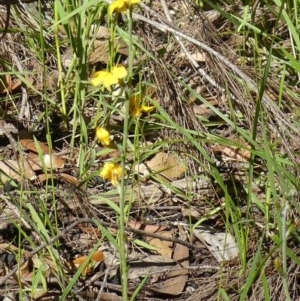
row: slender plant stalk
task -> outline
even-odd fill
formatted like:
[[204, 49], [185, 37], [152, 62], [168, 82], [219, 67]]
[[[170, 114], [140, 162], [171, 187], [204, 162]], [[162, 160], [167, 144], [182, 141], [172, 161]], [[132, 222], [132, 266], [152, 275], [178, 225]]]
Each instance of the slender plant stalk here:
[[66, 105], [66, 100], [65, 96], [62, 77], [63, 77], [63, 65], [61, 59], [60, 49], [59, 36], [58, 37], [59, 29], [59, 20], [58, 5], [56, 1], [55, 0], [54, 7], [54, 13], [55, 23], [54, 30], [55, 40], [55, 44], [57, 56], [57, 63], [59, 75], [59, 79], [61, 103], [61, 112], [63, 116], [63, 117], [66, 121], [67, 110]]
[[286, 253], [287, 247], [287, 240], [288, 232], [286, 226], [288, 212], [289, 206], [288, 201], [285, 201], [285, 205], [282, 214], [282, 276], [283, 274], [282, 279], [284, 291], [285, 293], [286, 301], [290, 301], [292, 300], [290, 296], [289, 289], [288, 279], [287, 262], [287, 251]]
[[122, 174], [120, 190], [120, 217], [119, 221], [120, 225], [119, 230], [120, 261], [120, 265], [122, 285], [122, 296], [124, 301], [128, 301], [128, 278], [127, 255], [127, 242], [125, 230], [126, 217], [125, 216], [125, 200], [126, 192], [125, 175], [127, 143], [128, 136], [128, 132], [130, 104], [130, 98], [132, 91], [133, 60], [132, 37], [132, 8], [130, 8], [128, 12], [128, 23], [129, 45], [129, 51], [128, 84], [126, 94], [124, 124], [123, 133], [122, 156], [122, 160], [121, 164], [122, 168]]

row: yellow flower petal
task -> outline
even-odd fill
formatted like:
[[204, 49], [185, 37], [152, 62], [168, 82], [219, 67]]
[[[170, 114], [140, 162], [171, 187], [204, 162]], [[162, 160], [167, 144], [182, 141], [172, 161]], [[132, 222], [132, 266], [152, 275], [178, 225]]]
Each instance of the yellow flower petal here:
[[113, 85], [118, 84], [120, 80], [125, 78], [128, 74], [126, 69], [125, 67], [121, 65], [117, 65], [112, 68], [111, 72], [106, 71], [102, 71], [94, 72], [96, 73], [92, 76], [91, 83], [95, 86], [102, 85], [106, 88], [108, 88]]
[[120, 181], [122, 174], [122, 169], [120, 165], [115, 163], [107, 162], [106, 162], [103, 167], [103, 168], [100, 173], [100, 176], [104, 179], [108, 180], [115, 186], [117, 186]]
[[114, 11], [118, 12], [122, 12], [128, 9], [132, 4], [136, 4], [140, 2], [140, 0], [117, 0], [113, 2], [109, 5], [109, 13], [110, 15], [113, 14]]
[[140, 104], [140, 96], [139, 94], [135, 94], [130, 97], [130, 115], [135, 118], [140, 116], [141, 114], [140, 107], [139, 102]]
[[126, 77], [128, 73], [125, 67], [121, 65], [117, 65], [112, 68], [111, 74], [115, 77], [119, 79], [123, 79], [126, 78]]
[[144, 113], [149, 113], [153, 111], [155, 107], [153, 106], [148, 106], [142, 105], [141, 108], [141, 112]]
[[149, 106], [141, 105], [141, 98], [139, 94], [135, 94], [131, 96], [130, 101], [130, 113], [132, 117], [136, 118], [141, 116], [143, 112], [144, 113], [148, 113], [154, 110], [154, 108], [153, 106]]
[[101, 142], [103, 145], [108, 146], [112, 143], [111, 142], [110, 134], [106, 129], [101, 127], [97, 127], [96, 132], [96, 136], [99, 142]]
[[96, 71], [92, 77], [91, 81], [92, 85], [96, 86], [104, 84], [103, 83], [105, 78], [108, 76], [109, 72], [105, 71], [98, 71], [97, 73]]
[[126, 1], [122, 0], [119, 0], [115, 1], [109, 5], [109, 13], [110, 15], [113, 14], [114, 11], [121, 12], [122, 12], [129, 8], [128, 7]]
[[109, 88], [109, 87], [118, 83], [119, 81], [119, 79], [110, 73], [108, 73], [103, 82], [103, 84], [105, 88]]
[[104, 179], [110, 180], [111, 179], [112, 169], [114, 165], [113, 163], [105, 163], [100, 173], [100, 176]]

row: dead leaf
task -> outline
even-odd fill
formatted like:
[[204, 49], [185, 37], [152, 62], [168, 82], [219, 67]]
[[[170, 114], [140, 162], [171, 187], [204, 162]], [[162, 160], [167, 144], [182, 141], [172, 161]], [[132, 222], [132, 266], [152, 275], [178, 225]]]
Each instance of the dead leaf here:
[[[101, 62], [107, 64], [109, 60], [109, 44], [108, 40], [95, 40], [94, 43], [94, 48], [92, 52], [90, 53], [89, 58], [89, 63], [91, 64], [95, 64]], [[115, 38], [114, 43], [114, 48], [116, 52], [123, 55], [128, 56], [128, 47], [126, 43], [120, 39], [119, 38]]]
[[[172, 256], [173, 250], [172, 251], [173, 243], [173, 242], [163, 240], [156, 238], [148, 238], [148, 243], [156, 248], [158, 253], [169, 258], [173, 257]], [[159, 234], [166, 237], [170, 237], [170, 239], [173, 235], [172, 231], [160, 231]]]
[[213, 233], [209, 230], [202, 230], [194, 229], [194, 236], [199, 239], [203, 244], [204, 242], [211, 253], [216, 259], [220, 263], [226, 261], [230, 261], [238, 256], [239, 252], [237, 245], [234, 238], [230, 233], [220, 232]]
[[37, 180], [41, 183], [45, 182], [52, 179], [52, 178], [57, 180], [59, 181], [63, 181], [68, 182], [76, 186], [79, 186], [80, 184], [80, 182], [74, 177], [68, 174], [64, 173], [61, 173], [57, 174], [52, 174], [54, 175], [48, 174], [41, 174], [37, 176]]
[[[95, 64], [100, 62], [108, 64], [110, 55], [109, 54], [109, 32], [108, 27], [100, 26], [97, 32], [93, 33], [94, 37], [95, 35], [97, 40], [93, 41], [92, 50], [89, 54], [88, 59], [90, 64]], [[114, 50], [118, 53], [123, 55], [128, 56], [128, 45], [120, 38], [116, 37], [114, 40]], [[73, 54], [71, 48], [68, 48], [63, 55], [63, 63], [66, 68], [70, 67], [72, 60]]]
[[[92, 64], [102, 62], [106, 64], [108, 63], [110, 55], [109, 54], [109, 43], [110, 33], [107, 27], [101, 26], [97, 29], [99, 30], [93, 34], [96, 36], [96, 40], [95, 40], [93, 45], [94, 49], [93, 50], [89, 55], [89, 63]], [[128, 52], [129, 52], [127, 44], [121, 39], [117, 37], [114, 40], [114, 44], [113, 46], [116, 52], [123, 55], [128, 56]]]
[[16, 91], [20, 88], [22, 83], [21, 80], [17, 79], [12, 80], [12, 79], [11, 75], [7, 74], [5, 75], [0, 77], [0, 94], [4, 94], [11, 93]]
[[146, 276], [150, 276], [150, 283], [155, 283], [165, 276], [166, 272], [176, 264], [174, 260], [166, 257], [167, 256], [155, 255], [147, 256], [141, 260], [136, 261], [132, 261], [129, 263], [130, 267], [129, 270], [128, 279], [132, 280], [142, 278]]
[[129, 221], [127, 225], [134, 229], [141, 229], [146, 232], [151, 233], [156, 233], [168, 229], [168, 227], [167, 226], [163, 226], [151, 224], [144, 224], [140, 222], [136, 221]]
[[30, 278], [30, 277], [32, 274], [33, 267], [33, 263], [31, 259], [29, 259], [21, 265], [20, 270], [16, 272], [16, 275], [17, 277], [20, 276], [22, 280]]
[[[61, 158], [53, 154], [44, 154], [41, 159], [40, 156], [37, 154], [32, 152], [28, 152], [30, 153], [27, 153], [28, 162], [33, 170], [41, 170], [43, 167], [43, 163], [44, 163], [46, 168], [49, 169], [60, 169], [64, 168], [65, 161]], [[43, 162], [41, 161], [42, 159], [43, 161]]]
[[204, 214], [200, 212], [198, 207], [196, 206], [191, 206], [187, 208], [186, 207], [182, 207], [181, 210], [183, 216], [186, 217], [200, 218], [200, 217]]
[[[203, 118], [207, 118], [207, 119], [216, 114], [205, 104], [202, 104], [198, 105], [194, 104], [193, 105], [192, 107], [195, 114], [201, 116]], [[219, 100], [210, 100], [209, 103], [213, 106], [219, 105]]]
[[6, 183], [12, 179], [17, 181], [21, 181], [24, 179], [34, 180], [36, 177], [34, 172], [26, 161], [20, 162], [20, 163], [14, 160], [0, 160], [0, 178], [2, 183]]
[[[44, 162], [46, 168], [49, 169], [60, 169], [64, 168], [65, 160], [63, 159], [59, 156], [53, 151], [44, 143], [40, 142], [35, 142], [34, 140], [30, 139], [22, 139], [21, 138], [20, 143], [25, 150], [29, 151], [31, 152], [27, 152], [27, 156], [28, 162], [33, 170], [40, 170], [43, 168], [43, 164]], [[39, 148], [43, 154], [42, 159], [38, 153], [39, 152]]]
[[[94, 270], [95, 264], [104, 261], [104, 253], [101, 251], [97, 251], [92, 255], [91, 259], [87, 265], [82, 272], [82, 275], [86, 275], [90, 273]], [[86, 263], [88, 256], [82, 256], [75, 258], [75, 259], [68, 263], [68, 265], [72, 272], [76, 272], [84, 263]]]
[[[21, 138], [20, 143], [26, 150], [29, 150], [35, 153], [39, 153], [38, 152], [37, 146], [34, 140], [30, 139], [22, 139]], [[37, 142], [37, 143], [39, 146], [39, 147], [44, 154], [49, 154], [51, 153], [49, 147], [45, 144], [41, 142]]]
[[[182, 294], [188, 278], [187, 270], [183, 268], [180, 268], [175, 270], [168, 273], [167, 276], [168, 279], [159, 283], [158, 285], [154, 285], [154, 287], [155, 291], [164, 294], [166, 294], [174, 296]], [[179, 267], [181, 266], [176, 266]]]
[[[173, 255], [173, 259], [179, 263], [172, 271], [171, 267], [170, 270], [165, 276], [167, 279], [161, 282], [157, 285], [154, 285], [155, 289], [157, 292], [174, 296], [181, 295], [184, 290], [186, 283], [188, 280], [188, 269], [184, 269], [185, 266], [189, 266], [189, 251], [188, 247], [180, 244], [176, 244]], [[186, 235], [183, 229], [179, 228], [179, 236], [181, 240], [186, 240]]]
[[217, 146], [212, 146], [212, 150], [216, 153], [220, 153], [222, 156], [222, 158], [224, 161], [231, 160], [239, 162], [247, 162], [249, 161], [251, 157], [251, 153], [250, 148], [249, 146], [245, 146], [245, 148], [240, 148], [232, 146], [228, 146], [216, 145]]
[[169, 153], [169, 154], [162, 152], [160, 152], [155, 155], [152, 159], [146, 162], [139, 165], [136, 169], [136, 171], [145, 175], [149, 174], [149, 170], [153, 173], [157, 173], [162, 176], [157, 176], [160, 178], [165, 180], [166, 179], [171, 180], [169, 181], [175, 180], [183, 176], [186, 170], [186, 168], [182, 162], [176, 157], [173, 155]]

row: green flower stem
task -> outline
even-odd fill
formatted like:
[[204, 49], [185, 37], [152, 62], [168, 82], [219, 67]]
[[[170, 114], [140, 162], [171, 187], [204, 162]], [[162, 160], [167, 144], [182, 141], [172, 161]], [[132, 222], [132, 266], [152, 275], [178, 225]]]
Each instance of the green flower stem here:
[[127, 242], [125, 230], [126, 219], [125, 204], [126, 188], [125, 177], [126, 157], [127, 145], [129, 121], [130, 107], [130, 99], [132, 92], [133, 61], [132, 36], [132, 8], [130, 7], [128, 14], [128, 24], [129, 46], [129, 54], [128, 59], [129, 63], [128, 70], [128, 87], [126, 91], [125, 112], [123, 133], [122, 156], [122, 160], [121, 164], [122, 168], [122, 173], [120, 191], [120, 213], [121, 211], [119, 222], [119, 236], [120, 258], [120, 266], [122, 290], [122, 296], [124, 301], [128, 301], [128, 280], [127, 251]]

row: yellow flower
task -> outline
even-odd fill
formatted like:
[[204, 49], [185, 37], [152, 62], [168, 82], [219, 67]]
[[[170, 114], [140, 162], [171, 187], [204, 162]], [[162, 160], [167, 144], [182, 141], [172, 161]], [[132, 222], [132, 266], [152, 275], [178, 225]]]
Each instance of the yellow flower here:
[[130, 112], [131, 116], [136, 118], [141, 116], [143, 112], [144, 113], [148, 113], [154, 110], [154, 106], [151, 106], [141, 105], [141, 98], [139, 94], [135, 94], [130, 97]]
[[110, 4], [109, 7], [109, 12], [110, 16], [114, 11], [120, 12], [123, 12], [127, 10], [132, 4], [136, 4], [140, 2], [140, 0], [116, 0]]
[[92, 77], [91, 82], [94, 86], [102, 85], [106, 88], [108, 88], [111, 86], [119, 83], [121, 79], [124, 79], [127, 75], [127, 71], [125, 67], [121, 65], [117, 65], [117, 66], [112, 67], [111, 72], [107, 71], [99, 71], [95, 73]]
[[107, 179], [108, 180], [115, 186], [117, 186], [121, 178], [122, 174], [122, 169], [120, 165], [115, 163], [110, 162], [106, 162], [103, 167], [100, 173], [100, 175], [103, 179]]
[[110, 146], [112, 142], [110, 137], [110, 133], [104, 128], [100, 127], [97, 127], [96, 132], [96, 136], [99, 142], [100, 142], [104, 145], [106, 146]]

